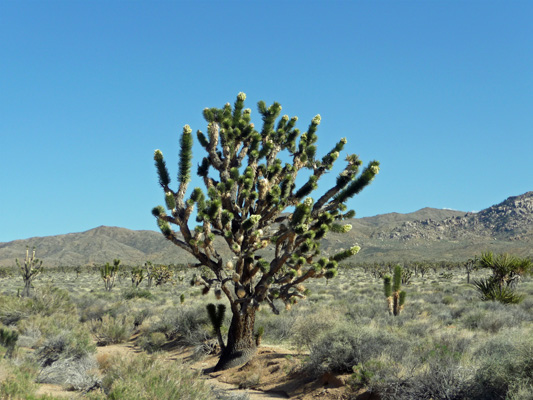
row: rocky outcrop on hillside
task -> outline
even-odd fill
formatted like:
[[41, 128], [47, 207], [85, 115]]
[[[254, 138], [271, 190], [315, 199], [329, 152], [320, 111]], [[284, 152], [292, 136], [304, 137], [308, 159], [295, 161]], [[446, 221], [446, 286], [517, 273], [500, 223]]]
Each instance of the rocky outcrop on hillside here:
[[533, 191], [518, 196], [510, 197], [502, 202], [477, 213], [467, 213], [461, 216], [450, 217], [442, 220], [427, 219], [416, 221], [406, 221], [388, 231], [376, 232], [370, 236], [375, 239], [382, 239], [406, 241], [418, 239], [428, 241], [453, 240], [483, 238], [493, 238], [501, 240], [531, 240], [533, 232]]

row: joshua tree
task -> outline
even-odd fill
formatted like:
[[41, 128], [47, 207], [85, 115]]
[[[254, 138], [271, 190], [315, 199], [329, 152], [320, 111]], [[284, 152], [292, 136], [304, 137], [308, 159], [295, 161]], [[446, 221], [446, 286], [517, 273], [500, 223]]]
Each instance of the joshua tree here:
[[393, 276], [392, 278], [388, 275], [384, 277], [384, 291], [387, 301], [390, 314], [396, 316], [400, 315], [401, 311], [403, 310], [406, 296], [405, 292], [400, 290], [402, 282], [402, 276], [403, 270], [398, 264], [394, 268]]
[[131, 271], [131, 275], [132, 287], [138, 288], [139, 284], [141, 283], [144, 278], [144, 269], [141, 267], [133, 267]]
[[463, 264], [464, 267], [467, 274], [467, 283], [470, 283], [470, 274], [479, 267], [478, 265], [478, 261], [477, 257], [473, 257], [475, 258], [470, 258], [466, 261]]
[[113, 266], [107, 263], [100, 268], [101, 276], [104, 282], [105, 290], [109, 291], [113, 288], [115, 283], [115, 279], [118, 273], [119, 267], [121, 261], [118, 259], [114, 259]]
[[43, 261], [35, 258], [35, 254], [36, 252], [34, 247], [30, 258], [29, 248], [27, 248], [26, 253], [26, 257], [24, 261], [24, 265], [20, 264], [18, 259], [16, 259], [16, 263], [21, 273], [24, 283], [24, 288], [22, 292], [22, 297], [29, 297], [30, 293], [32, 281], [43, 271], [42, 265]]
[[[262, 100], [257, 104], [263, 123], [259, 132], [251, 121], [251, 110], [244, 108], [245, 93], [239, 93], [233, 107], [228, 103], [222, 108], [206, 108], [202, 113], [207, 122], [207, 135], [198, 130], [197, 139], [206, 152], [196, 171], [205, 185], [207, 196], [201, 188], [195, 188], [187, 199], [186, 194], [191, 175], [193, 135], [190, 127], [185, 124], [180, 140], [180, 154], [177, 191], [170, 188], [171, 180], [161, 150], [155, 150], [154, 158], [168, 213], [162, 205], [151, 210], [164, 236], [197, 259], [199, 263], [191, 265], [200, 269], [197, 283], [204, 286], [204, 294], [212, 288], [218, 293], [223, 292], [228, 299], [232, 316], [225, 348], [215, 369], [220, 370], [246, 363], [255, 353], [254, 325], [256, 312], [262, 302], [268, 304], [275, 314], [279, 313], [277, 304], [283, 302], [288, 307], [305, 296], [306, 290], [303, 284], [307, 279], [323, 277], [330, 279], [337, 275], [337, 263], [359, 252], [359, 247], [355, 246], [332, 255], [320, 257], [320, 240], [330, 231], [346, 233], [352, 226], [339, 224], [342, 220], [353, 217], [355, 213], [347, 210], [345, 203], [371, 182], [379, 171], [379, 162], [373, 161], [359, 174], [362, 163], [356, 154], [346, 156], [347, 164], [337, 177], [335, 184], [314, 199], [308, 196], [317, 188], [319, 179], [331, 169], [347, 141], [343, 138], [321, 159], [316, 157], [317, 128], [321, 119], [319, 115], [313, 118], [306, 133], [301, 134], [295, 127], [298, 118], [285, 115], [278, 119], [281, 111], [281, 104], [275, 103], [268, 107]], [[197, 226], [193, 228], [189, 223], [195, 207]], [[297, 183], [297, 174], [306, 171], [302, 184]], [[172, 223], [179, 228], [179, 233], [170, 228]], [[223, 254], [220, 246], [227, 246], [228, 250]]]

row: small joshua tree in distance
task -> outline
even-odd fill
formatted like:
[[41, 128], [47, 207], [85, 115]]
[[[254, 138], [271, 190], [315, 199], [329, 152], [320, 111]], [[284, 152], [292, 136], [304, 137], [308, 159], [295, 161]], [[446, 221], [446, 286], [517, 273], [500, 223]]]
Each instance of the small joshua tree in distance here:
[[[370, 183], [379, 171], [379, 162], [373, 160], [361, 171], [362, 162], [356, 154], [346, 156], [346, 165], [337, 177], [335, 184], [315, 199], [309, 196], [318, 186], [319, 181], [333, 166], [348, 140], [343, 138], [322, 158], [317, 157], [316, 132], [321, 120], [319, 114], [313, 118], [306, 132], [301, 134], [296, 127], [297, 117], [281, 116], [281, 105], [275, 102], [269, 107], [261, 100], [257, 106], [263, 122], [259, 131], [251, 121], [251, 110], [244, 107], [245, 93], [239, 93], [233, 107], [228, 103], [222, 108], [207, 108], [202, 112], [207, 122], [207, 135], [198, 130], [197, 138], [206, 153], [199, 164], [197, 172], [205, 187], [205, 191], [198, 187], [186, 198], [187, 190], [191, 177], [193, 135], [190, 126], [185, 124], [180, 140], [180, 153], [177, 191], [170, 188], [171, 180], [162, 152], [156, 149], [154, 158], [160, 184], [164, 193], [166, 208], [159, 206], [152, 210], [161, 231], [166, 238], [196, 258], [198, 263], [191, 266], [200, 269], [199, 283], [206, 294], [212, 287], [219, 296], [222, 292], [227, 297], [232, 318], [226, 343], [215, 370], [221, 370], [246, 363], [255, 354], [256, 344], [254, 333], [255, 314], [261, 304], [267, 304], [275, 314], [279, 313], [276, 303], [283, 302], [288, 308], [305, 294], [304, 282], [311, 278], [332, 278], [336, 276], [339, 262], [357, 253], [360, 247], [355, 246], [330, 256], [321, 255], [320, 242], [329, 231], [344, 233], [351, 229], [351, 225], [341, 224], [344, 219], [353, 217], [355, 213], [347, 210], [346, 202]], [[232, 257], [224, 258], [215, 246], [215, 236], [222, 238]], [[305, 182], [297, 187], [296, 176], [306, 170]], [[272, 256], [265, 257], [262, 250], [270, 245], [274, 247]], [[196, 225], [191, 227], [190, 220], [196, 206]], [[172, 224], [178, 227], [179, 233], [172, 229]]]
[[390, 314], [396, 316], [400, 315], [401, 311], [403, 310], [405, 301], [406, 295], [405, 291], [401, 291], [402, 275], [402, 269], [399, 265], [395, 265], [392, 278], [388, 275], [384, 276], [384, 292], [387, 302]]
[[144, 277], [144, 269], [141, 267], [133, 267], [131, 271], [131, 275], [132, 287], [137, 288], [138, 288], [139, 284], [143, 281]]
[[101, 276], [104, 282], [104, 286], [106, 291], [111, 291], [115, 284], [115, 280], [119, 270], [119, 266], [121, 261], [118, 259], [114, 259], [112, 266], [108, 262], [100, 268]]
[[16, 259], [16, 263], [21, 273], [24, 283], [24, 288], [22, 292], [22, 297], [29, 297], [31, 289], [32, 282], [39, 274], [43, 272], [43, 266], [42, 268], [43, 261], [35, 258], [36, 251], [34, 247], [30, 257], [29, 247], [26, 250], [26, 256], [24, 261], [24, 265], [20, 264], [18, 259]]

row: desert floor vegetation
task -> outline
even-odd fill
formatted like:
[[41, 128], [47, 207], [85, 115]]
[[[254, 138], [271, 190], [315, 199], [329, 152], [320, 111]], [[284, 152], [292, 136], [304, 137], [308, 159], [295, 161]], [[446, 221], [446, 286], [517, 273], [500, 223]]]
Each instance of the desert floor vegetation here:
[[[525, 299], [516, 305], [483, 299], [473, 283], [467, 283], [466, 271], [461, 268], [436, 268], [422, 275], [413, 275], [401, 286], [406, 295], [403, 312], [396, 316], [390, 314], [382, 277], [371, 268], [356, 266], [343, 266], [334, 279], [310, 281], [308, 297], [296, 306], [283, 310], [276, 317], [267, 306], [257, 312], [256, 326], [263, 331], [261, 346], [289, 349], [283, 374], [319, 381], [326, 373], [342, 377], [344, 398], [355, 398], [363, 392], [377, 395], [382, 399], [522, 399], [533, 398], [533, 279], [524, 276], [515, 291]], [[75, 269], [49, 269], [35, 280], [30, 297], [20, 297], [23, 281], [15, 274], [4, 271], [0, 276], [0, 329], [18, 334], [15, 346], [11, 348], [0, 342], [0, 399], [55, 399], [38, 390], [43, 384], [59, 386], [68, 392], [67, 398], [108, 399], [140, 399], [163, 398], [202, 399], [245, 398], [243, 393], [216, 391], [186, 364], [169, 360], [169, 352], [183, 348], [190, 352], [190, 362], [215, 355], [220, 349], [206, 310], [206, 304], [226, 304], [211, 292], [203, 296], [199, 288], [190, 284], [192, 273], [176, 269], [174, 282], [148, 288], [144, 281], [135, 289], [126, 275], [118, 275], [113, 288], [107, 291], [96, 268], [77, 273]], [[254, 370], [252, 362], [234, 383], [244, 388], [266, 389], [265, 370], [259, 366]], [[97, 349], [128, 342], [136, 349], [129, 358], [118, 355], [103, 356]], [[472, 280], [486, 279], [491, 274], [486, 269], [470, 272]], [[223, 336], [227, 331], [231, 316], [226, 316], [221, 328]], [[409, 270], [409, 263], [404, 263], [403, 268]]]

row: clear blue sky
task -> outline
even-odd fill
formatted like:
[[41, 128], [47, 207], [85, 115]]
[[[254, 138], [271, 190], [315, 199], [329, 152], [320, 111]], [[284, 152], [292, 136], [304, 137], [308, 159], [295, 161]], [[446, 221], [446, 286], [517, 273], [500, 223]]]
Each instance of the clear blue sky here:
[[[153, 150], [162, 149], [173, 176], [177, 173], [179, 135], [184, 124], [206, 131], [201, 112], [204, 107], [221, 107], [243, 90], [256, 125], [260, 123], [256, 109], [257, 100], [281, 102], [284, 114], [297, 115], [302, 132], [316, 113], [321, 114], [319, 154], [329, 150], [333, 142], [347, 136], [346, 151], [359, 154], [365, 163], [378, 158], [382, 170], [372, 185], [348, 203], [360, 217], [392, 212], [411, 212], [427, 206], [472, 211], [485, 208], [510, 197], [533, 189], [533, 1], [393, 1], [222, 1], [158, 2], [104, 1], [1, 1], [0, 11], [0, 242], [87, 230], [102, 225], [158, 230], [150, 212], [153, 206], [164, 203], [153, 163]], [[195, 166], [202, 152], [195, 146]], [[334, 181], [331, 173], [322, 187]]]

